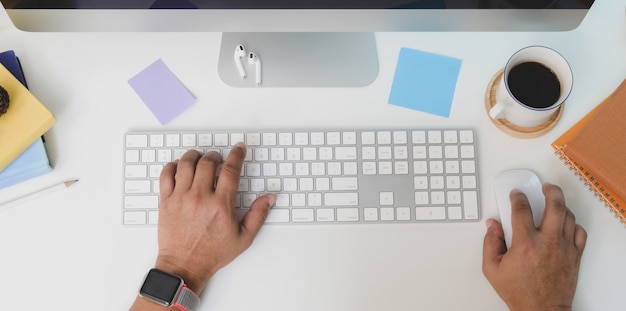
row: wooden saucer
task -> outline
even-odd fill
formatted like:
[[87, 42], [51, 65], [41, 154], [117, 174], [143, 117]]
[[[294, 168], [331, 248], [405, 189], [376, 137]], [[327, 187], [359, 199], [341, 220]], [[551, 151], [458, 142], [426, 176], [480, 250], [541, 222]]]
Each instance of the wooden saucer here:
[[496, 127], [505, 133], [513, 137], [520, 138], [533, 138], [541, 136], [545, 134], [551, 130], [561, 118], [563, 112], [564, 104], [560, 105], [556, 112], [547, 121], [540, 125], [532, 127], [523, 127], [515, 125], [504, 119], [492, 119], [489, 115], [489, 111], [496, 103], [496, 91], [502, 80], [504, 69], [500, 69], [492, 78], [487, 87], [485, 95], [485, 107], [488, 117]]

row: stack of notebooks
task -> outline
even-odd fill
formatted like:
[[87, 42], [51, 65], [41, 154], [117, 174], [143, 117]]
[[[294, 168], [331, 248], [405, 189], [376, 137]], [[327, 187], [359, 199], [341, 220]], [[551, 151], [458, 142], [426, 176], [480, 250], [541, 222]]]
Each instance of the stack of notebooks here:
[[559, 138], [551, 145], [565, 162], [580, 178], [610, 209], [621, 222], [626, 224], [626, 121], [626, 79], [614, 92]]
[[0, 189], [4, 188], [41, 175], [51, 171], [50, 165], [44, 144], [43, 135], [56, 121], [54, 117], [28, 89], [19, 60], [13, 51], [0, 52], [0, 85], [9, 93], [9, 107], [5, 114], [0, 115]]

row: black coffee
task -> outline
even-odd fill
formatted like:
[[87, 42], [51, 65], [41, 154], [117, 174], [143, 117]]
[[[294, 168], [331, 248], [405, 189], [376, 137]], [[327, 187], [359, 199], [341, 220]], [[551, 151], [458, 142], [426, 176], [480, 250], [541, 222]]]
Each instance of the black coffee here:
[[508, 86], [513, 96], [519, 101], [527, 106], [540, 109], [549, 107], [556, 103], [560, 96], [561, 92], [560, 82], [554, 72], [542, 64], [535, 62], [525, 62], [517, 65], [511, 69], [508, 75]]

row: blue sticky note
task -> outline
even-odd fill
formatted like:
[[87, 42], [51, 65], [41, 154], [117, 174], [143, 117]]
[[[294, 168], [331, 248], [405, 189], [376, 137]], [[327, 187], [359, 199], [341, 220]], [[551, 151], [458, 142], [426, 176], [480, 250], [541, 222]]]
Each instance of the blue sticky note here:
[[399, 57], [388, 102], [390, 104], [425, 112], [445, 117], [449, 117], [461, 64], [461, 60], [436, 54], [406, 48], [402, 48]]
[[160, 122], [163, 126], [177, 116], [194, 103], [195, 99], [193, 96], [182, 83], [171, 71], [161, 59], [159, 59], [150, 65], [128, 81], [128, 82], [143, 101]]

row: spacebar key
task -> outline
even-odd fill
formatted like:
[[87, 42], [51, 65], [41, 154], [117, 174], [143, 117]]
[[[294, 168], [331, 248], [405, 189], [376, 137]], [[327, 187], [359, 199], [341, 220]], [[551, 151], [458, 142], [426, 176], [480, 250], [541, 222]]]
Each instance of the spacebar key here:
[[290, 210], [288, 209], [277, 209], [274, 208], [270, 209], [265, 221], [268, 223], [282, 223], [289, 222], [290, 220]]
[[358, 206], [358, 193], [325, 193], [324, 196], [324, 201], [326, 206]]

